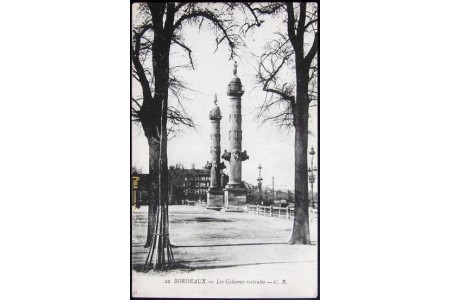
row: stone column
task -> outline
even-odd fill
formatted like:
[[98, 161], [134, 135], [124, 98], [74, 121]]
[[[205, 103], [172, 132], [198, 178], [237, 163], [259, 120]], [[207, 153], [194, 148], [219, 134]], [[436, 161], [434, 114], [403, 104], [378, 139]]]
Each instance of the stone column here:
[[211, 162], [210, 185], [210, 189], [218, 189], [220, 186], [220, 169], [221, 171], [220, 154], [221, 149], [220, 142], [221, 138], [220, 131], [220, 121], [222, 118], [221, 114], [220, 109], [217, 105], [217, 95], [215, 95], [215, 102], [214, 100], [215, 107], [210, 111], [210, 115], [209, 117], [211, 121], [211, 146], [210, 150], [211, 158], [212, 164]]
[[237, 185], [237, 186], [241, 184], [242, 165], [241, 161], [242, 139], [242, 132], [241, 128], [242, 124], [241, 105], [241, 99], [240, 95], [231, 95], [230, 98], [230, 121], [229, 142], [231, 155], [230, 160], [230, 180], [229, 185]]
[[220, 132], [220, 121], [222, 118], [220, 109], [217, 103], [217, 95], [215, 95], [214, 106], [211, 110], [209, 116], [210, 121], [211, 119], [211, 148], [210, 146], [211, 163], [207, 162], [206, 168], [210, 170], [210, 185], [209, 189], [207, 193], [207, 209], [221, 209], [223, 206], [223, 192], [221, 189], [221, 175], [220, 171], [225, 168], [224, 162], [220, 163], [220, 141], [221, 137]]
[[230, 153], [226, 149], [221, 157], [230, 162], [229, 181], [225, 188], [225, 211], [242, 211], [242, 205], [246, 205], [246, 189], [242, 182], [241, 173], [242, 175], [242, 162], [249, 158], [246, 151], [242, 151], [242, 126], [241, 103], [241, 98], [244, 93], [243, 87], [240, 80], [237, 76], [237, 65], [235, 61], [233, 73], [233, 77], [228, 85], [227, 95], [229, 96], [230, 103], [229, 128], [230, 128], [228, 137]]

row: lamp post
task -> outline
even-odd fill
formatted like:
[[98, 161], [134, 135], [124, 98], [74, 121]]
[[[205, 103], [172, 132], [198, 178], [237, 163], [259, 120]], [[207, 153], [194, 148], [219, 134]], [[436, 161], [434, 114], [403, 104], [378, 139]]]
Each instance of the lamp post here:
[[309, 177], [309, 181], [311, 185], [311, 203], [313, 203], [314, 194], [313, 192], [313, 188], [316, 176], [313, 172], [317, 172], [317, 169], [313, 164], [314, 157], [316, 153], [314, 150], [313, 145], [309, 153], [311, 156], [311, 165], [308, 169]]
[[275, 187], [274, 182], [274, 177], [272, 177], [272, 186], [273, 200], [272, 204], [275, 204], [275, 194], [274, 185]]
[[258, 203], [261, 203], [261, 205], [263, 204], [262, 199], [262, 182], [263, 180], [261, 176], [261, 170], [262, 168], [260, 164], [259, 165], [258, 167], [259, 171], [259, 177], [257, 178], [258, 186]]

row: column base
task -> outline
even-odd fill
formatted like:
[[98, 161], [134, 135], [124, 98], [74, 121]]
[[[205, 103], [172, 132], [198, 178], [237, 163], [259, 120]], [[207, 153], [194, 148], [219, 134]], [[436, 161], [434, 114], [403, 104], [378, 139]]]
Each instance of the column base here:
[[228, 187], [224, 189], [224, 202], [225, 200], [224, 206], [221, 210], [221, 211], [226, 212], [242, 212], [244, 211], [243, 207], [247, 202], [247, 192], [246, 188], [242, 188], [240, 187], [238, 188]]
[[218, 189], [212, 189], [207, 191], [207, 203], [206, 208], [208, 209], [215, 210], [219, 210], [223, 208], [224, 204], [224, 193], [222, 190]]

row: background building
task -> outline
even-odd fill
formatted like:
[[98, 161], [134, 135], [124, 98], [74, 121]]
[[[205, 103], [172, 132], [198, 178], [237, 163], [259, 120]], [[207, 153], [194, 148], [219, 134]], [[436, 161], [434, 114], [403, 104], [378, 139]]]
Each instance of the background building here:
[[207, 169], [180, 169], [179, 172], [179, 178], [182, 181], [181, 186], [176, 186], [179, 181], [175, 182], [173, 181], [171, 185], [178, 187], [183, 189], [183, 195], [182, 199], [172, 199], [173, 202], [175, 200], [176, 204], [181, 204], [182, 200], [186, 200], [206, 202], [207, 198], [207, 192], [210, 185], [210, 171]]
[[[210, 184], [210, 171], [206, 169], [184, 169], [181, 165], [169, 166], [169, 204], [184, 204], [184, 200], [206, 202], [208, 189]], [[132, 175], [132, 191], [133, 195], [132, 200], [133, 205], [134, 194], [135, 196], [136, 206], [144, 205], [148, 205], [149, 189], [149, 174], [139, 174], [135, 171]], [[221, 172], [221, 184], [222, 188], [228, 181], [228, 176]]]

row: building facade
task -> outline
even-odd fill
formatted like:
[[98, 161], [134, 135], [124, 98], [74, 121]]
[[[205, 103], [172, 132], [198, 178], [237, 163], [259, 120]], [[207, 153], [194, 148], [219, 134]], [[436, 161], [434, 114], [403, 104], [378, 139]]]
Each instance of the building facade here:
[[[179, 200], [185, 200], [206, 202], [207, 196], [207, 192], [210, 185], [210, 171], [206, 169], [182, 169], [180, 173], [182, 177], [183, 182], [181, 186], [183, 190], [184, 199], [176, 199]], [[181, 202], [176, 204], [182, 204]]]
[[[204, 202], [206, 202], [207, 194], [210, 184], [210, 171], [206, 169], [187, 169], [171, 166], [169, 169], [169, 204], [184, 204], [186, 200]], [[141, 205], [148, 205], [150, 192], [149, 191], [149, 174], [143, 174], [133, 173], [131, 182], [132, 186], [132, 205], [140, 206]], [[221, 174], [221, 182], [222, 188], [228, 181], [228, 176], [222, 173]]]

